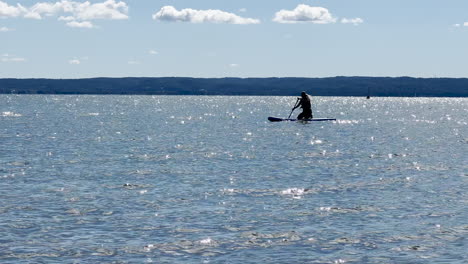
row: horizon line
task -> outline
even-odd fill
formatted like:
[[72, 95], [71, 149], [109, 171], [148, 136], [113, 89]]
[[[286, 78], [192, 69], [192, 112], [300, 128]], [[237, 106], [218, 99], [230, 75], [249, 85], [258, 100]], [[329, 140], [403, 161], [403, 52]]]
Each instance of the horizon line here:
[[0, 77], [0, 80], [11, 79], [21, 80], [32, 79], [64, 80], [71, 80], [94, 79], [118, 79], [141, 78], [175, 78], [198, 79], [275, 79], [273, 78], [282, 79], [316, 79], [339, 78], [401, 78], [424, 79], [468, 79], [468, 77], [441, 77], [437, 76], [431, 77], [419, 77], [403, 75], [399, 76], [377, 76], [355, 75], [335, 75], [337, 76], [317, 77], [312, 77], [290, 76], [280, 76], [258, 77], [236, 77], [232, 76], [218, 77], [202, 77], [180, 76], [133, 76], [111, 77], [107, 76], [85, 77], [79, 77], [75, 78], [69, 77], [60, 78], [42, 77]]

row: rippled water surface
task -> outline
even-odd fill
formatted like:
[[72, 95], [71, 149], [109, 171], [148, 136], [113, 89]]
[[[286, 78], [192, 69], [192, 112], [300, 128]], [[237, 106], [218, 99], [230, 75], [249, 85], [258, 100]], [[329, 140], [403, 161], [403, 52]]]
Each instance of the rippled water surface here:
[[288, 117], [295, 97], [72, 96], [0, 95], [0, 263], [466, 263], [468, 226], [468, 99], [428, 98], [373, 98], [321, 97], [313, 98], [314, 117], [337, 117], [337, 122], [296, 123], [292, 122], [268, 123], [267, 116]]

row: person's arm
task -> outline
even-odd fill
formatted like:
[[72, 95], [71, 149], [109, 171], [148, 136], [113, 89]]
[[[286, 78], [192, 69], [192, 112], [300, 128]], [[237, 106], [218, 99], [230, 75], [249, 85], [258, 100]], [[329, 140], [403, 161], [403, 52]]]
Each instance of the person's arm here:
[[293, 110], [297, 108], [302, 105], [302, 99], [298, 98], [298, 101], [297, 101], [295, 106], [294, 106]]

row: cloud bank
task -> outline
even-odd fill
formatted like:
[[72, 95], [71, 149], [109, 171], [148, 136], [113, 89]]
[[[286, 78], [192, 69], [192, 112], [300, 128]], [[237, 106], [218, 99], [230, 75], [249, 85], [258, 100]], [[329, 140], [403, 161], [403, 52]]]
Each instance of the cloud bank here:
[[93, 27], [90, 21], [93, 20], [103, 19], [108, 20], [117, 20], [128, 19], [128, 5], [124, 2], [117, 2], [114, 0], [107, 0], [103, 2], [93, 4], [88, 1], [84, 2], [78, 2], [66, 0], [61, 0], [63, 1], [53, 3], [51, 2], [39, 2], [30, 7], [25, 7], [18, 3], [16, 6], [10, 5], [0, 0], [0, 18], [22, 17], [32, 19], [42, 19], [45, 17], [60, 16], [58, 20], [63, 20], [68, 21], [67, 25], [73, 27], [85, 27], [89, 28]]
[[26, 9], [19, 4], [16, 5], [18, 6], [11, 6], [6, 3], [2, 1], [0, 1], [0, 18], [17, 17], [22, 15], [26, 10]]
[[[338, 20], [338, 18], [333, 16], [328, 9], [321, 7], [315, 7], [303, 4], [299, 4], [294, 10], [281, 10], [276, 13], [273, 19], [274, 22], [281, 23], [288, 23], [292, 24], [297, 23], [302, 23], [325, 24], [336, 23]], [[358, 25], [364, 23], [363, 19], [359, 18], [342, 18], [341, 23], [345, 24], [349, 24]]]
[[343, 18], [341, 21], [341, 23], [345, 24], [349, 24], [358, 25], [363, 23], [364, 22], [363, 19], [359, 18], [354, 18], [350, 19], [346, 18]]
[[81, 63], [80, 60], [76, 59], [71, 59], [73, 60], [69, 60], [69, 64], [74, 65], [79, 65]]
[[13, 29], [6, 27], [0, 27], [0, 32], [8, 32], [13, 30]]
[[[59, 21], [64, 21], [67, 26], [75, 28], [94, 28], [93, 20], [123, 20], [128, 19], [128, 6], [125, 2], [117, 0], [106, 0], [102, 2], [92, 3], [88, 1], [80, 2], [69, 0], [63, 0], [55, 2], [39, 2], [29, 7], [26, 7], [20, 4], [12, 5], [0, 0], [0, 18], [8, 18], [19, 17], [31, 19], [42, 19], [49, 17], [57, 16]], [[213, 9], [199, 10], [188, 8], [177, 10], [174, 6], [164, 6], [157, 12], [152, 15], [153, 20], [171, 22], [210, 23], [243, 24], [256, 24], [261, 23], [259, 19], [242, 17], [235, 14], [220, 10]], [[332, 15], [329, 10], [323, 7], [316, 7], [303, 4], [299, 4], [294, 10], [281, 10], [275, 13], [273, 21], [279, 23], [301, 23], [324, 24], [336, 23], [339, 19]], [[360, 25], [364, 22], [362, 18], [342, 18], [340, 22], [344, 24]], [[239, 12], [245, 12], [246, 8], [242, 8]], [[3, 27], [2, 32], [7, 31]]]
[[4, 54], [0, 57], [0, 61], [3, 62], [7, 62], [5, 63], [12, 62], [25, 62], [26, 60], [27, 59], [15, 56], [8, 54]]
[[73, 28], [93, 28], [95, 27], [91, 22], [87, 21], [80, 22], [76, 21], [69, 21], [71, 22], [67, 22], [66, 25]]
[[456, 28], [463, 27], [468, 27], [468, 22], [465, 22], [461, 24], [459, 23], [453, 24], [453, 27], [458, 27]]
[[260, 23], [260, 20], [251, 18], [245, 18], [234, 14], [219, 10], [198, 10], [187, 8], [179, 11], [172, 6], [164, 6], [156, 13], [152, 16], [154, 20], [173, 22], [205, 23], [217, 23], [240, 24], [256, 24]]
[[321, 7], [314, 7], [303, 4], [299, 4], [294, 10], [281, 10], [276, 13], [273, 21], [280, 23], [307, 23], [322, 24], [335, 23], [337, 19], [330, 13], [328, 9]]

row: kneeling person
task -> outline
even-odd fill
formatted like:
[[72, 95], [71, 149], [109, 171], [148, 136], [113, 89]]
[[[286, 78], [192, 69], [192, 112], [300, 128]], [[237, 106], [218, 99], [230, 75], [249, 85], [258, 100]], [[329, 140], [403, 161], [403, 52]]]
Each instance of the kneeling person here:
[[303, 108], [302, 109], [302, 113], [300, 113], [297, 117], [298, 120], [307, 119], [312, 119], [313, 117], [311, 106], [311, 101], [309, 95], [308, 96], [305, 92], [301, 92], [301, 97], [299, 101], [295, 107], [294, 106], [293, 110], [299, 107]]

